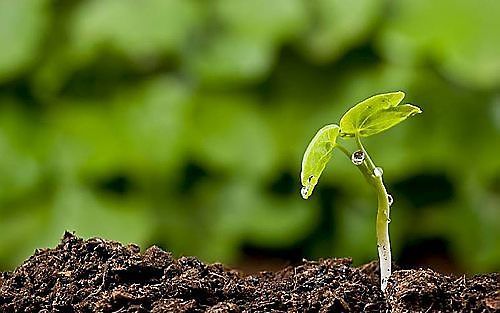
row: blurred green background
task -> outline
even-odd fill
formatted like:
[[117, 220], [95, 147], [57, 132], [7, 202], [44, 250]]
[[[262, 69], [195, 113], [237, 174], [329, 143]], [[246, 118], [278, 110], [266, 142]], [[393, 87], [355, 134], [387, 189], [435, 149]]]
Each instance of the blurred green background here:
[[443, 0], [439, 1], [337, 0], [105, 0], [74, 1], [24, 0], [0, 0], [0, 269], [12, 269], [38, 248], [55, 246], [66, 228], [84, 237], [96, 236], [144, 246], [156, 244], [179, 255], [195, 255], [208, 262], [218, 261], [247, 270], [270, 269], [303, 258], [351, 256], [357, 265], [377, 258], [375, 240], [376, 197], [353, 166], [341, 155], [335, 155], [312, 199], [305, 201], [300, 198], [300, 161], [307, 144], [319, 127], [336, 121], [350, 106], [373, 94], [403, 89], [407, 95], [406, 101], [420, 106], [425, 113], [364, 142], [377, 164], [383, 167], [388, 188], [394, 197], [391, 231], [395, 261], [405, 266], [427, 264], [444, 271], [475, 272], [500, 271], [500, 0]]

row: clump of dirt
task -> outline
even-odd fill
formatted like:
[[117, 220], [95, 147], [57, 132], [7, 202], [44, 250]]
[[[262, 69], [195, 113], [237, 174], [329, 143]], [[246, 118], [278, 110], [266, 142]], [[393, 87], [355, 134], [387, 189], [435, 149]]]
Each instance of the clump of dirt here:
[[[391, 276], [387, 290], [387, 299], [388, 305], [393, 312], [498, 312], [500, 309], [500, 275], [497, 273], [478, 276], [473, 278], [459, 277], [450, 277], [439, 274], [429, 269], [423, 269], [419, 270], [403, 270], [397, 271]], [[419, 310], [413, 310], [408, 311], [408, 308], [419, 308]]]
[[236, 271], [224, 268], [221, 264], [205, 264], [193, 257], [173, 258], [171, 254], [153, 246], [142, 253], [136, 245], [124, 246], [118, 243], [97, 238], [83, 240], [67, 232], [60, 244], [54, 249], [39, 250], [14, 271], [3, 273], [0, 280], [0, 312], [15, 312], [384, 312], [388, 310], [396, 312], [495, 312], [499, 309], [500, 274], [492, 274], [470, 278], [455, 278], [444, 276], [429, 270], [396, 271], [390, 280], [386, 299], [379, 289], [374, 263], [358, 268], [352, 268], [350, 259], [328, 259], [315, 262], [305, 261], [294, 267], [289, 267], [277, 272], [263, 272], [259, 274], [246, 276]]

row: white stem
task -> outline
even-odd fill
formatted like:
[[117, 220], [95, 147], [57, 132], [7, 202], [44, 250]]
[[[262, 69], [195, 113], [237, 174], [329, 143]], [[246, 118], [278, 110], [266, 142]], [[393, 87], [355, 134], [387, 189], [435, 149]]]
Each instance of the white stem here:
[[[378, 205], [376, 227], [378, 253], [379, 257], [380, 275], [381, 290], [384, 292], [387, 286], [388, 280], [391, 274], [391, 265], [392, 263], [390, 241], [389, 237], [390, 209], [389, 196], [384, 185], [382, 175], [383, 172], [379, 167], [378, 170], [363, 146], [358, 134], [356, 138], [358, 146], [365, 154], [366, 159], [362, 166], [358, 167], [361, 171], [369, 183], [375, 187], [378, 200]], [[377, 169], [377, 176], [375, 172], [373, 172]]]
[[378, 198], [377, 226], [376, 224], [378, 254], [379, 256], [381, 288], [383, 292], [386, 290], [387, 282], [391, 274], [391, 250], [389, 236], [389, 206], [388, 195], [382, 181], [381, 177], [376, 180], [375, 185], [377, 190]]

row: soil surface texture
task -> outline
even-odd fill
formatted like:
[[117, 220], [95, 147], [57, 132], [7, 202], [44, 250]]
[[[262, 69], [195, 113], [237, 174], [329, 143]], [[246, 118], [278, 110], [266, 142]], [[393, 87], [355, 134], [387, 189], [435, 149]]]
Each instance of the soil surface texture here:
[[376, 262], [358, 268], [352, 268], [350, 259], [329, 259], [312, 262], [304, 261], [299, 265], [276, 272], [265, 272], [255, 275], [245, 275], [218, 264], [207, 265], [193, 257], [173, 258], [171, 254], [153, 246], [141, 253], [137, 245], [124, 246], [119, 243], [96, 238], [84, 240], [66, 232], [60, 244], [54, 249], [39, 250], [14, 271], [2, 273], [0, 279], [0, 312], [154, 312], [489, 312], [500, 312], [500, 274], [496, 273], [472, 277], [449, 277], [427, 269], [419, 270], [396, 270], [389, 282], [386, 295], [380, 292]]

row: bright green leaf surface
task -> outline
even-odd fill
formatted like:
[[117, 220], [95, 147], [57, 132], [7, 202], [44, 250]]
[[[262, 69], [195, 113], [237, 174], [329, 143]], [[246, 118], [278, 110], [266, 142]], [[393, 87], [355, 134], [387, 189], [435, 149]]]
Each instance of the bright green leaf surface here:
[[364, 137], [370, 136], [378, 133], [388, 129], [398, 124], [409, 117], [415, 114], [421, 113], [421, 110], [417, 107], [409, 104], [405, 104], [394, 107], [386, 109], [382, 111], [376, 112], [368, 116], [360, 126], [359, 130], [359, 134]]
[[345, 113], [340, 122], [341, 131], [348, 135], [358, 135], [365, 137], [373, 135], [388, 129], [396, 125], [414, 114], [421, 113], [421, 111], [418, 107], [408, 104], [397, 106], [405, 96], [403, 92], [394, 92], [373, 96], [361, 102]]
[[302, 193], [303, 198], [307, 199], [311, 194], [332, 154], [333, 149], [335, 146], [337, 138], [340, 132], [340, 127], [334, 124], [325, 126], [319, 130], [309, 144], [304, 154], [302, 164], [301, 181], [303, 186]]

